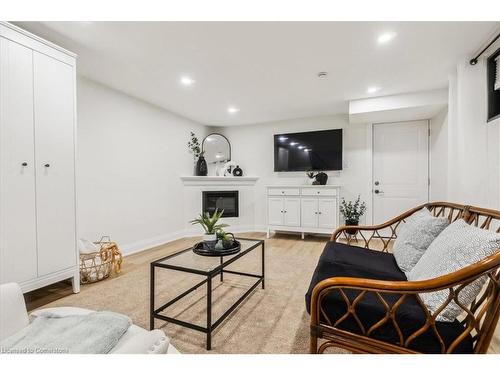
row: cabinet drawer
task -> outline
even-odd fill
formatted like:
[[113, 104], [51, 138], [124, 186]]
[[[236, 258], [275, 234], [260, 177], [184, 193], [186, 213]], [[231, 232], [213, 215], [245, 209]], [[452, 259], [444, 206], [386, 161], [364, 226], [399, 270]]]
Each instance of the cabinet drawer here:
[[300, 195], [300, 192], [298, 188], [269, 188], [268, 191], [268, 195], [279, 196], [283, 195], [284, 196], [288, 195], [289, 196], [296, 196]]
[[336, 196], [337, 194], [337, 189], [333, 188], [316, 188], [310, 187], [312, 188], [302, 188], [301, 190], [301, 194], [305, 196]]

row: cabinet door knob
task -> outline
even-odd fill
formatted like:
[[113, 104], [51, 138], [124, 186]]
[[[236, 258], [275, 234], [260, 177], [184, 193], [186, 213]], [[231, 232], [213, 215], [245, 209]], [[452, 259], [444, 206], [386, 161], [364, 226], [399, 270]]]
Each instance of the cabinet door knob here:
[[22, 165], [24, 167], [25, 167], [29, 164], [27, 162], [23, 162]]
[[48, 168], [49, 166], [50, 168], [50, 163], [49, 165], [48, 163], [43, 166]]

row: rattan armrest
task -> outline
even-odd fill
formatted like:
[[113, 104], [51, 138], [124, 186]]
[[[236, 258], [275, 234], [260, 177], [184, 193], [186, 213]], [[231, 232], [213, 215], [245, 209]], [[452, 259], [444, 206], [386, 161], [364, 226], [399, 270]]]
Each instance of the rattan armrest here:
[[[342, 240], [348, 244], [358, 246], [360, 246], [360, 240], [363, 247], [376, 249], [376, 246], [369, 247], [373, 239], [382, 240], [382, 247], [381, 251], [388, 251], [389, 242], [397, 238], [396, 231], [401, 222], [404, 222], [407, 217], [426, 206], [426, 204], [424, 204], [407, 211], [400, 215], [384, 223], [376, 225], [341, 226], [333, 232], [330, 241], [339, 242]], [[347, 230], [356, 231], [356, 235], [349, 234]], [[386, 233], [382, 232], [384, 229]]]

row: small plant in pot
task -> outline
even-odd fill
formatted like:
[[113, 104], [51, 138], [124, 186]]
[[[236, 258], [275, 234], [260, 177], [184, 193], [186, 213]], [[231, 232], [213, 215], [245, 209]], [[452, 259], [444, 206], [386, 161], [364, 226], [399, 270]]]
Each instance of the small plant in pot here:
[[[355, 226], [359, 225], [359, 220], [362, 215], [366, 212], [366, 203], [360, 200], [360, 194], [354, 202], [350, 201], [346, 202], [343, 197], [340, 206], [340, 211], [343, 216], [345, 220], [345, 226]], [[351, 235], [355, 235], [358, 231], [355, 229], [346, 229], [346, 232]]]
[[203, 241], [208, 247], [213, 249], [217, 241], [217, 232], [223, 228], [228, 226], [228, 224], [218, 223], [219, 220], [222, 216], [224, 210], [219, 211], [217, 208], [211, 217], [208, 212], [200, 214], [198, 218], [196, 218], [189, 222], [193, 225], [198, 224], [202, 226], [204, 230]]
[[228, 249], [232, 247], [235, 240], [234, 234], [226, 232], [222, 229], [217, 230], [217, 241], [215, 245], [215, 250], [219, 250]]

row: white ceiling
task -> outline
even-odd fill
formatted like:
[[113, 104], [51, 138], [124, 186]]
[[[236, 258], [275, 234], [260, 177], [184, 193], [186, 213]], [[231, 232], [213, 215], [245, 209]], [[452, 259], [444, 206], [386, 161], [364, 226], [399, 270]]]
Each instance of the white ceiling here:
[[[77, 53], [79, 74], [162, 107], [183, 116], [207, 125], [236, 125], [348, 112], [347, 100], [372, 96], [387, 95], [447, 87], [447, 75], [452, 71], [458, 59], [473, 54], [499, 26], [499, 22], [16, 22], [22, 27]], [[384, 45], [377, 44], [377, 36], [386, 31], [397, 32], [397, 38]], [[184, 87], [179, 82], [181, 75], [188, 75], [196, 81], [192, 87]], [[375, 94], [367, 95], [367, 86], [377, 86], [382, 89]], [[229, 114], [226, 109], [233, 105], [241, 110], [235, 114]], [[318, 71], [326, 71], [330, 74], [324, 79], [317, 78]]]

